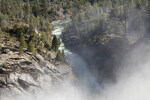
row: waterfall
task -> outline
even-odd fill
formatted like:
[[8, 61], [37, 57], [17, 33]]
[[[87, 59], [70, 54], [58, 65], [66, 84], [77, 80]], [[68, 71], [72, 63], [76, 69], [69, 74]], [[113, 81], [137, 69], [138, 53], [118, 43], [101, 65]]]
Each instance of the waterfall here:
[[53, 30], [52, 34], [55, 35], [60, 38], [60, 42], [61, 42], [59, 49], [60, 50], [64, 50], [66, 57], [66, 58], [68, 62], [71, 66], [72, 70], [79, 81], [80, 84], [82, 88], [86, 89], [88, 92], [88, 88], [90, 92], [91, 90], [92, 89], [100, 91], [100, 87], [98, 82], [96, 80], [92, 75], [88, 69], [87, 66], [86, 62], [82, 59], [82, 57], [78, 55], [78, 54], [67, 49], [65, 47], [64, 43], [63, 43], [61, 38], [62, 34], [63, 29], [64, 31], [64, 24], [68, 23], [71, 20], [66, 19], [68, 20], [63, 21], [60, 23], [54, 26], [54, 30]]
[[[127, 55], [129, 55], [124, 61], [124, 63], [125, 69], [121, 69], [121, 71], [117, 73], [117, 82], [114, 84], [105, 83], [107, 84], [103, 90], [96, 80], [90, 72], [88, 68], [87, 69], [87, 64], [81, 56], [76, 53], [69, 50], [65, 48], [65, 46], [63, 43], [61, 38], [62, 32], [64, 28], [64, 24], [68, 22], [68, 20], [61, 22], [54, 26], [53, 35], [55, 34], [56, 36], [60, 38], [61, 42], [61, 44], [59, 48], [59, 50], [63, 50], [65, 51], [66, 59], [70, 65], [72, 70], [77, 78], [78, 79], [77, 83], [73, 84], [69, 79], [54, 85], [50, 84], [49, 84], [51, 80], [50, 77], [47, 77], [41, 76], [40, 83], [45, 83], [40, 85], [44, 85], [45, 88], [40, 89], [36, 89], [36, 91], [25, 92], [25, 94], [14, 97], [9, 98], [5, 97], [4, 98], [0, 96], [0, 100], [150, 100], [149, 91], [150, 93], [150, 66], [149, 68], [150, 62], [150, 51], [149, 53], [150, 48], [147, 45], [149, 44], [141, 44], [141, 46], [136, 47], [136, 48]], [[52, 67], [50, 64], [46, 65], [46, 69], [43, 71], [48, 71], [47, 67], [48, 68]], [[55, 70], [52, 71], [56, 71], [54, 68], [51, 68]], [[123, 66], [122, 64], [120, 67]], [[145, 51], [143, 52], [140, 51]]]

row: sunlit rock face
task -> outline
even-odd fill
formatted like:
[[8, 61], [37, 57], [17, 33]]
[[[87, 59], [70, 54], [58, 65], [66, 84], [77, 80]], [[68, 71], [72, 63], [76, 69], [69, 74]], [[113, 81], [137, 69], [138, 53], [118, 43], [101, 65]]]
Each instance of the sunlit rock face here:
[[[150, 43], [148, 42], [137, 41], [135, 44], [129, 44], [128, 42], [119, 40], [113, 40], [95, 50], [97, 52], [88, 52], [94, 50], [85, 46], [80, 46], [80, 50], [84, 51], [84, 54], [72, 52], [64, 47], [63, 43], [61, 43], [61, 47], [58, 49], [62, 50], [65, 49], [66, 58], [71, 67], [64, 64], [60, 64], [58, 61], [54, 66], [50, 61], [46, 60], [39, 54], [35, 55], [28, 53], [24, 55], [19, 56], [17, 52], [12, 52], [8, 50], [5, 50], [5, 54], [0, 55], [0, 58], [3, 58], [0, 63], [1, 67], [0, 68], [0, 100], [45, 100], [106, 100], [138, 100], [149, 99], [149, 82], [150, 84], [149, 77], [149, 71], [150, 73], [149, 62], [150, 49], [147, 45]], [[58, 26], [54, 28], [58, 31], [54, 31], [58, 37], [61, 37], [62, 32], [63, 28]], [[101, 81], [98, 82], [97, 79], [113, 79], [115, 76], [115, 81], [112, 82], [112, 80], [104, 81], [103, 82], [104, 85], [99, 84]], [[95, 66], [89, 66], [93, 64], [100, 64], [98, 68]], [[31, 54], [33, 59], [28, 59]], [[7, 64], [3, 64], [4, 60]], [[102, 51], [99, 53], [98, 55], [98, 51]], [[88, 63], [92, 61], [92, 64]], [[111, 68], [115, 68], [112, 71]], [[113, 59], [113, 64], [111, 63]], [[87, 57], [87, 59], [84, 58]]]
[[[150, 88], [149, 84], [150, 82], [150, 76], [149, 78], [150, 68], [149, 57], [150, 53], [149, 52], [150, 48], [148, 46], [147, 48], [147, 43], [144, 42], [139, 45], [135, 44], [134, 45], [131, 49], [131, 51], [127, 53], [123, 60], [124, 61], [121, 65], [120, 63], [120, 67], [116, 72], [116, 80], [115, 84], [109, 83], [105, 83], [105, 87], [101, 88], [101, 92], [90, 90], [89, 92], [89, 88], [86, 88], [86, 86], [91, 86], [91, 82], [95, 82], [91, 76], [87, 73], [83, 73], [82, 69], [87, 70], [86, 68], [82, 66], [86, 66], [84, 60], [79, 57], [79, 55], [70, 56], [70, 60], [77, 58], [76, 62], [72, 62], [72, 64], [76, 64], [79, 66], [80, 64], [83, 65], [76, 69], [80, 69], [77, 74], [83, 80], [81, 81], [82, 85], [81, 86], [77, 85], [74, 85], [70, 82], [66, 80], [67, 81], [62, 81], [63, 74], [61, 78], [59, 76], [59, 72], [63, 71], [62, 69], [60, 70], [51, 64], [46, 65], [44, 65], [48, 67], [40, 67], [41, 69], [42, 74], [38, 74], [38, 78], [33, 79], [30, 74], [22, 73], [21, 75], [17, 73], [17, 74], [12, 73], [12, 74], [9, 81], [7, 82], [16, 82], [17, 86], [23, 91], [20, 91], [17, 87], [13, 86], [10, 83], [9, 88], [2, 89], [0, 94], [6, 97], [1, 97], [2, 100], [21, 100], [19, 99], [26, 100], [42, 100], [40, 99], [47, 100], [51, 99], [54, 100], [106, 100], [139, 100], [148, 99], [150, 98], [149, 94]], [[14, 93], [20, 95], [17, 97], [12, 97], [9, 95]], [[49, 76], [50, 73], [53, 73], [50, 75], [52, 75], [57, 79], [55, 79], [51, 76]], [[0, 79], [5, 82], [5, 78], [4, 77]], [[11, 99], [5, 98], [9, 96], [11, 97]], [[49, 67], [54, 73], [50, 72]], [[58, 82], [54, 82], [54, 80], [60, 81]], [[90, 80], [92, 81], [87, 81]], [[9, 93], [11, 94], [6, 94]]]
[[[7, 53], [3, 54], [0, 55], [0, 58], [4, 58], [0, 61], [0, 97], [10, 97], [18, 95], [22, 95], [30, 92], [31, 93], [35, 93], [38, 91], [43, 91], [47, 89], [48, 88], [50, 88], [54, 85], [52, 84], [57, 84], [63, 82], [66, 78], [68, 79], [72, 77], [72, 72], [68, 65], [66, 64], [65, 64], [60, 67], [58, 67], [46, 60], [40, 55], [39, 54], [35, 55], [29, 54], [28, 53], [20, 56], [17, 52], [13, 52], [9, 51]], [[29, 56], [32, 56], [32, 59], [29, 58]], [[61, 67], [64, 67], [62, 71]], [[65, 72], [65, 76], [64, 74]], [[10, 52], [12, 53], [9, 53]]]
[[[34, 96], [37, 96], [37, 98], [40, 98], [44, 96], [47, 96], [46, 93], [52, 97], [52, 94], [59, 91], [62, 92], [60, 88], [64, 88], [63, 84], [68, 84], [76, 82], [77, 80], [75, 76], [72, 71], [71, 67], [66, 63], [62, 63], [55, 60], [56, 56], [56, 54], [52, 52], [50, 52], [51, 56], [51, 59], [47, 59], [45, 58], [40, 54], [25, 53], [21, 55], [19, 53], [17, 50], [13, 50], [4, 45], [3, 44], [1, 49], [0, 56], [0, 99], [5, 100], [18, 100], [22, 99], [35, 100]], [[62, 28], [56, 29], [52, 32], [57, 34], [57, 31], [58, 30], [58, 32], [62, 32], [63, 28], [62, 24]], [[63, 43], [62, 43], [60, 48], [64, 49]]]

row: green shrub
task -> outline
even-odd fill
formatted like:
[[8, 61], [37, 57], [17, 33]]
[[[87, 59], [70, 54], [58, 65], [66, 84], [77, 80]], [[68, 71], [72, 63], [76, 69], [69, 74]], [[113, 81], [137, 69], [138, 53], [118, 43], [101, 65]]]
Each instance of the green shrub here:
[[32, 60], [33, 60], [33, 58], [30, 54], [29, 59]]
[[19, 43], [20, 41], [19, 48], [19, 54], [22, 54], [23, 52], [23, 48], [26, 47], [26, 44], [24, 36], [22, 32], [21, 31], [19, 38]]
[[7, 68], [8, 66], [8, 64], [4, 62], [2, 65], [2, 67]]
[[48, 50], [52, 49], [50, 47], [50, 45], [47, 41], [44, 45], [44, 47]]
[[21, 31], [19, 39], [20, 45], [22, 45], [22, 47], [26, 47], [26, 43], [23, 33]]
[[56, 56], [56, 60], [60, 61], [64, 61], [64, 58], [60, 50], [59, 49]]
[[25, 35], [28, 31], [29, 30], [27, 26], [22, 26], [17, 24], [15, 25], [14, 26], [12, 32], [15, 36], [19, 38], [19, 41], [22, 34]]
[[23, 46], [20, 42], [19, 47], [19, 54], [22, 54], [23, 52]]
[[34, 45], [32, 41], [30, 41], [28, 45], [28, 49], [26, 49], [30, 52], [34, 52]]

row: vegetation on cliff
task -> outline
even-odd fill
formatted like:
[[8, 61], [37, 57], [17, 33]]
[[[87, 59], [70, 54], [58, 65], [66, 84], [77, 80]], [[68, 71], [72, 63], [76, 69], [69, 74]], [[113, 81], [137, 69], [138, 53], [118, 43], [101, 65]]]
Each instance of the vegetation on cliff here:
[[[59, 40], [55, 35], [53, 39], [52, 36], [52, 27], [51, 22], [57, 20], [64, 19], [64, 18], [69, 16], [74, 12], [78, 12], [85, 9], [84, 8], [88, 1], [84, 0], [75, 1], [73, 0], [24, 0], [0, 0], [0, 33], [1, 43], [5, 41], [2, 40], [7, 40], [4, 42], [12, 42], [8, 45], [12, 46], [14, 46], [10, 44], [15, 44], [19, 49], [19, 53], [21, 54], [27, 51], [37, 53], [35, 52], [41, 53], [44, 55], [51, 55], [47, 52], [51, 51], [55, 51], [57, 53], [59, 45]], [[46, 51], [43, 50], [47, 49], [46, 50]]]
[[115, 69], [119, 69], [119, 65], [122, 61], [122, 59], [126, 56], [127, 52], [131, 50], [136, 42], [142, 40], [147, 39], [148, 41], [149, 37], [150, 15], [149, 16], [150, 6], [150, 1], [148, 0], [95, 0], [96, 1], [92, 0], [93, 1], [92, 6], [90, 5], [88, 6], [84, 12], [77, 14], [71, 18], [71, 22], [67, 25], [63, 34], [63, 40], [66, 46], [66, 47], [79, 53], [88, 63], [90, 71], [96, 76], [100, 83], [106, 79], [115, 81]]
[[64, 36], [70, 35], [72, 38], [69, 40], [73, 40], [71, 41], [78, 39], [77, 41], [79, 41], [83, 43], [91, 44], [92, 45], [99, 44], [103, 44], [103, 43], [108, 41], [112, 38], [114, 37], [119, 38], [129, 37], [134, 35], [134, 38], [139, 38], [146, 34], [143, 34], [149, 32], [149, 8], [150, 4], [149, 0], [112, 0], [114, 1], [106, 0], [99, 0], [92, 5], [94, 6], [91, 6], [87, 7], [86, 11], [82, 13], [77, 14], [77, 15], [72, 17], [72, 21], [71, 22], [66, 28], [64, 34]]

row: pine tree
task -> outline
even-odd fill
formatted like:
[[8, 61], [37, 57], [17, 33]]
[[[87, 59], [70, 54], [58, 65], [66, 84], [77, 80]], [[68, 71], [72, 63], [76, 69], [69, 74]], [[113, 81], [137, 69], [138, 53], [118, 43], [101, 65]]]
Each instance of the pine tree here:
[[54, 35], [52, 42], [52, 47], [56, 53], [57, 49], [58, 50], [59, 45], [59, 41], [56, 35]]
[[60, 61], [64, 61], [64, 58], [60, 50], [59, 49], [56, 56], [56, 60]]
[[24, 12], [25, 16], [24, 14], [25, 18], [25, 20], [28, 24], [30, 19], [30, 14], [31, 10], [29, 0], [27, 0], [27, 5], [25, 5], [25, 14]]
[[42, 5], [41, 5], [43, 9], [42, 10], [44, 17], [45, 18], [47, 18], [48, 8], [48, 4], [47, 0], [43, 0], [42, 3]]
[[22, 47], [25, 47], [26, 45], [25, 39], [23, 33], [21, 31], [19, 39], [20, 43], [21, 46], [22, 44]]
[[28, 45], [28, 51], [30, 52], [34, 52], [34, 46], [32, 41], [30, 41]]
[[20, 42], [19, 47], [19, 54], [22, 54], [23, 52], [23, 47]]
[[22, 54], [23, 53], [23, 49], [26, 45], [25, 39], [23, 33], [22, 32], [20, 33], [19, 42], [20, 42], [19, 47], [19, 53]]

